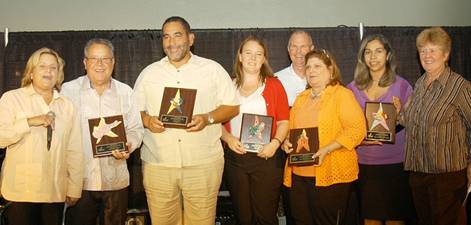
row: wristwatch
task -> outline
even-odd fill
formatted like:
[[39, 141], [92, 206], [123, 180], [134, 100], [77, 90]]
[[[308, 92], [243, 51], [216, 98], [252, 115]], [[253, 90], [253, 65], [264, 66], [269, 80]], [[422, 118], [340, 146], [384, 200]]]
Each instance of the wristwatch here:
[[209, 124], [213, 124], [214, 123], [214, 119], [211, 115], [210, 113], [206, 114], [208, 115], [208, 120]]

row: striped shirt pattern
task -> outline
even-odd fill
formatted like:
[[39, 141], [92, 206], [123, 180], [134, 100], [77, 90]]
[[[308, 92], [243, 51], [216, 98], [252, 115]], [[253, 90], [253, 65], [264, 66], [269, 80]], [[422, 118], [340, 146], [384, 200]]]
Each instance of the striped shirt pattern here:
[[426, 77], [425, 75], [419, 78], [415, 85], [415, 89], [411, 97], [411, 101], [408, 107], [405, 111], [403, 121], [406, 128], [406, 139], [405, 170], [428, 173], [440, 173], [458, 171], [464, 169], [470, 161], [470, 147], [467, 141], [467, 132], [471, 127], [471, 83], [447, 67], [438, 78], [431, 83], [429, 87], [425, 87]]

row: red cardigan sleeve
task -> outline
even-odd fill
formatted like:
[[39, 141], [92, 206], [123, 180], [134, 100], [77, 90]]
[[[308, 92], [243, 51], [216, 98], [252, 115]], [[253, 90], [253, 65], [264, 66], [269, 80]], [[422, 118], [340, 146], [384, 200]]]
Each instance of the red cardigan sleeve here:
[[275, 136], [276, 128], [277, 128], [276, 124], [278, 121], [289, 120], [289, 108], [287, 96], [283, 86], [279, 80], [275, 77], [271, 77], [266, 79], [265, 88], [262, 94], [265, 100], [266, 104], [267, 111], [267, 115], [274, 117], [274, 123], [272, 129], [271, 137]]

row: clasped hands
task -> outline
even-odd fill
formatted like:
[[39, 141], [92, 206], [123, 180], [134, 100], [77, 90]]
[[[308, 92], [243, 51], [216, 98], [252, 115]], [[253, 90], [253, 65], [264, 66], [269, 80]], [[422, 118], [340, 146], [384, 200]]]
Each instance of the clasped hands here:
[[[208, 119], [208, 114], [197, 114], [199, 115], [194, 115], [192, 116], [192, 120], [191, 122], [187, 124], [187, 128], [185, 130], [188, 132], [194, 132], [199, 131], [203, 129], [209, 124]], [[164, 125], [159, 119], [157, 116], [153, 116], [147, 115], [145, 119], [143, 120], [144, 124], [144, 126], [154, 133], [160, 133], [164, 131], [165, 131], [165, 129]]]
[[[277, 141], [272, 141], [267, 144], [263, 145], [262, 149], [257, 153], [257, 156], [266, 160], [269, 158], [273, 157], [276, 152], [277, 148], [278, 150], [279, 145]], [[238, 154], [246, 154], [247, 152], [245, 148], [243, 146], [239, 139], [231, 135], [226, 142], [231, 150]]]
[[[320, 148], [312, 157], [312, 159], [318, 158], [318, 163], [314, 165], [316, 166], [320, 166], [322, 163], [324, 159], [330, 152], [327, 148]], [[281, 149], [287, 153], [288, 154], [292, 152], [294, 150], [292, 145], [289, 141], [289, 137], [288, 139], [287, 137], [281, 146]]]

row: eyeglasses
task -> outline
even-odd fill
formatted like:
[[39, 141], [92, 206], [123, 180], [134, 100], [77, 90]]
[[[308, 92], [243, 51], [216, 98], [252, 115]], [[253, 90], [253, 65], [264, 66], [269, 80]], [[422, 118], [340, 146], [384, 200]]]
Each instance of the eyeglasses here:
[[419, 48], [419, 54], [422, 55], [426, 55], [427, 53], [430, 54], [435, 54], [439, 52], [440, 51], [442, 50], [439, 48]]
[[97, 64], [98, 62], [102, 62], [104, 64], [111, 64], [114, 58], [101, 58], [87, 57], [86, 60], [92, 64]]

